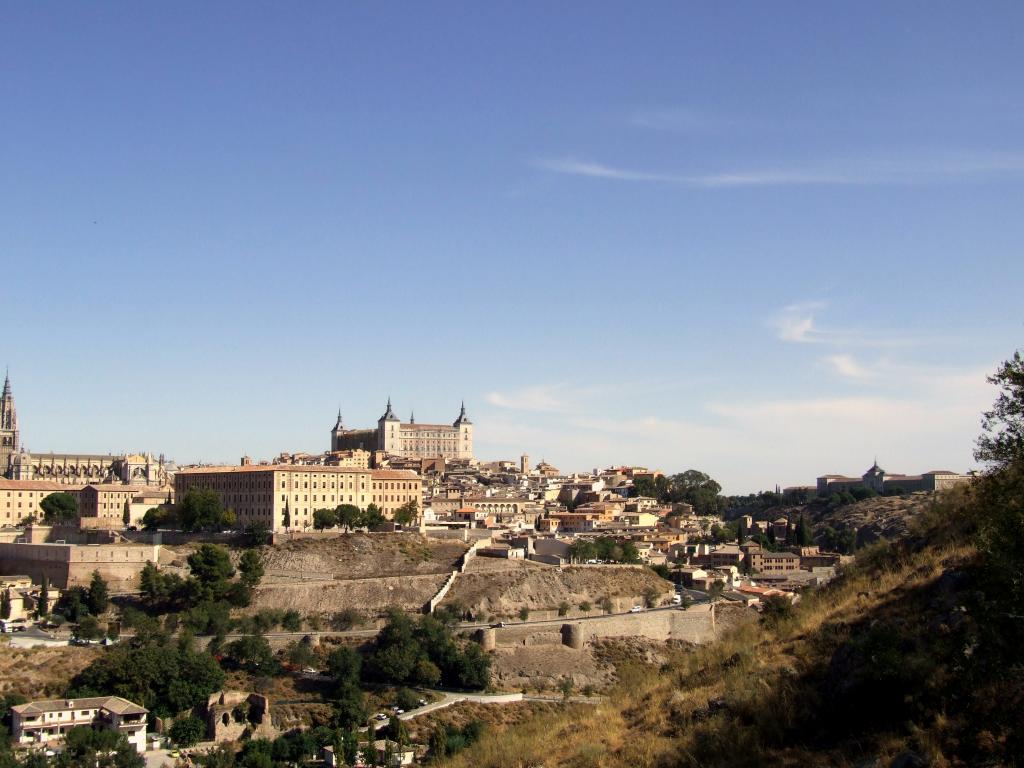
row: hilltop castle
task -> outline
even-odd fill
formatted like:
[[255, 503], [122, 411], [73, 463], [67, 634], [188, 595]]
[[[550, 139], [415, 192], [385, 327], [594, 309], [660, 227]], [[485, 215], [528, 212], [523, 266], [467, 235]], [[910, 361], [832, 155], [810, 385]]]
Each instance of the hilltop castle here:
[[335, 424], [331, 431], [331, 452], [358, 449], [370, 451], [382, 451], [392, 456], [413, 459], [445, 458], [450, 459], [473, 459], [473, 425], [467, 416], [464, 402], [457, 419], [451, 424], [417, 424], [413, 413], [408, 423], [403, 423], [395, 414], [389, 397], [385, 413], [379, 419], [376, 429], [349, 430], [345, 428], [340, 410]]

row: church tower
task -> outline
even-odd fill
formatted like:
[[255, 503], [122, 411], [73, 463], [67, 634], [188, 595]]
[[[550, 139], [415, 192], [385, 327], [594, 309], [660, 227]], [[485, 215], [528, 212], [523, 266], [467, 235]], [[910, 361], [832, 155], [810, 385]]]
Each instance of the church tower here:
[[13, 458], [18, 450], [20, 436], [15, 406], [9, 379], [9, 375], [6, 375], [2, 393], [0, 400], [0, 477], [9, 477], [12, 467]]

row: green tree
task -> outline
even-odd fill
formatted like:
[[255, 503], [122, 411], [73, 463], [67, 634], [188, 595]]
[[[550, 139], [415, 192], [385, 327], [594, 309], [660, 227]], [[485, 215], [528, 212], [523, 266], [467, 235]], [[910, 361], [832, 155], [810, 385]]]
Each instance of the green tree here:
[[529, 608], [525, 606], [519, 609], [518, 616], [521, 621], [525, 622], [528, 620], [530, 613]]
[[808, 546], [813, 543], [813, 539], [811, 529], [804, 514], [801, 514], [797, 522], [795, 533], [796, 543], [802, 546]]
[[109, 601], [109, 592], [107, 582], [103, 579], [98, 570], [94, 570], [92, 574], [87, 596], [87, 605], [89, 610], [93, 615], [98, 616], [106, 611]]
[[12, 607], [9, 589], [5, 589], [0, 595], [0, 618], [5, 619], [9, 619], [12, 611]]
[[65, 492], [56, 492], [48, 495], [41, 501], [40, 506], [44, 514], [44, 522], [48, 524], [65, 524], [70, 523], [77, 519], [78, 513], [78, 506], [74, 496]]
[[125, 527], [129, 526], [131, 522], [130, 506], [128, 501], [126, 500], [122, 516], [122, 522]]
[[48, 612], [49, 602], [49, 582], [48, 577], [44, 574], [41, 580], [41, 586], [37, 603], [37, 612], [39, 616], [46, 616]]
[[302, 628], [302, 617], [296, 610], [287, 610], [281, 620], [281, 625], [284, 630], [288, 632], [299, 632]]
[[104, 635], [97, 620], [94, 616], [86, 615], [81, 617], [78, 623], [77, 635], [85, 639], [92, 640], [98, 639]]
[[357, 525], [361, 517], [361, 512], [359, 508], [352, 504], [340, 504], [335, 511], [338, 524], [343, 526], [348, 530]]
[[349, 646], [338, 646], [328, 657], [328, 671], [339, 686], [358, 684], [361, 675], [362, 663], [362, 657], [355, 649]]
[[83, 587], [78, 586], [67, 589], [62, 593], [55, 606], [55, 611], [65, 617], [68, 621], [76, 622], [88, 612], [88, 591]]
[[276, 674], [278, 665], [267, 639], [258, 635], [247, 635], [229, 644], [226, 649], [227, 656], [239, 666], [252, 672], [259, 672], [263, 674]]
[[52, 760], [52, 765], [58, 768], [82, 768], [86, 766], [98, 768], [143, 768], [145, 760], [128, 741], [126, 736], [116, 731], [103, 729], [95, 730], [89, 727], [76, 727], [69, 730], [64, 736], [64, 750]]
[[361, 527], [372, 528], [384, 524], [386, 519], [381, 510], [376, 504], [372, 503], [361, 513], [358, 525]]
[[983, 414], [982, 423], [983, 434], [977, 439], [975, 459], [991, 464], [994, 468], [1007, 468], [1011, 463], [1024, 461], [1024, 361], [1018, 349], [1010, 359], [1004, 362], [988, 380], [1000, 390], [992, 409]]
[[229, 555], [226, 549], [221, 546], [207, 543], [202, 545], [194, 552], [188, 556], [187, 561], [193, 578], [197, 580], [202, 589], [216, 593], [223, 593], [226, 588], [226, 581], [235, 575], [235, 570], [231, 564]]
[[322, 531], [326, 529], [335, 527], [338, 523], [338, 517], [335, 510], [327, 508], [313, 510], [313, 525], [315, 529]]
[[161, 527], [171, 527], [175, 524], [171, 513], [167, 508], [161, 507], [153, 507], [145, 512], [142, 519], [143, 528], [148, 531], [154, 531]]
[[249, 549], [244, 552], [240, 558], [238, 568], [240, 575], [240, 581], [251, 589], [256, 587], [260, 582], [265, 572], [263, 560], [259, 552], [253, 549]]
[[286, 504], [284, 509], [282, 513], [282, 526], [287, 530], [291, 527], [291, 519], [290, 504], [286, 499]]
[[405, 527], [410, 525], [418, 518], [418, 507], [417, 502], [413, 499], [404, 504], [395, 510], [393, 518], [394, 522]]
[[222, 506], [220, 496], [212, 490], [194, 488], [189, 490], [176, 505], [178, 521], [183, 531], [217, 530], [224, 526], [230, 520], [225, 518], [225, 512]]
[[607, 596], [600, 598], [599, 605], [605, 613], [611, 613], [613, 609], [613, 605], [612, 600]]
[[206, 733], [206, 729], [202, 721], [198, 718], [191, 714], [186, 717], [176, 719], [170, 729], [169, 734], [173, 742], [177, 745], [183, 747], [188, 747], [197, 743], [202, 740]]
[[705, 473], [693, 469], [674, 475], [669, 480], [668, 497], [671, 502], [684, 502], [692, 505], [696, 514], [701, 515], [721, 516], [726, 507], [726, 499], [720, 495], [721, 485]]
[[570, 608], [570, 604], [566, 601], [562, 600], [559, 604], [558, 609], [558, 616], [566, 616]]

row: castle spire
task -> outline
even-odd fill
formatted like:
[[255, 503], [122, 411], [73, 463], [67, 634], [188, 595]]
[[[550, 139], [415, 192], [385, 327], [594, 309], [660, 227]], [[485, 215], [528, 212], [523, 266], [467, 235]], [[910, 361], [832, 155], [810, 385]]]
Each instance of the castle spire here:
[[395, 421], [399, 421], [393, 410], [390, 395], [387, 402], [387, 408], [385, 413], [382, 417], [382, 420]]
[[334, 427], [334, 431], [339, 431], [343, 430], [343, 423], [342, 414], [339, 406], [336, 423]]

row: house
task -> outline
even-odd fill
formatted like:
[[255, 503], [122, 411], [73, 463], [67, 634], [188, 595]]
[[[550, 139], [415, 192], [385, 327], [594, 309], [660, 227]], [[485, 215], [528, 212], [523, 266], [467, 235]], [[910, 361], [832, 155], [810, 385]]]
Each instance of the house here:
[[46, 743], [59, 740], [72, 728], [83, 726], [115, 731], [124, 734], [139, 753], [146, 750], [146, 731], [148, 710], [125, 699], [115, 696], [69, 699], [61, 699], [36, 701], [12, 707], [12, 738], [15, 744], [24, 745]]
[[764, 551], [756, 552], [752, 551], [749, 555], [750, 568], [755, 573], [784, 574], [800, 570], [801, 556], [791, 552], [770, 552]]

